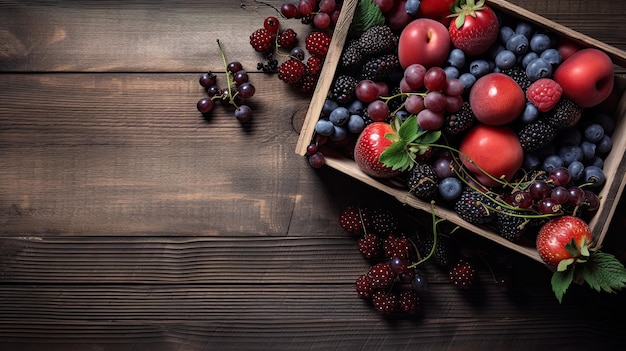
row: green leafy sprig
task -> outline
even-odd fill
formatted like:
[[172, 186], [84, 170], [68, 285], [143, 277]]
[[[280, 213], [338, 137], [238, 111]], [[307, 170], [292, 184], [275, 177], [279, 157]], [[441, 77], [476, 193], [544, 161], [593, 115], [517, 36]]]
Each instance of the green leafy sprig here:
[[392, 126], [397, 132], [397, 134], [391, 133], [386, 134], [385, 137], [393, 142], [384, 150], [379, 159], [381, 162], [394, 170], [406, 171], [411, 169], [414, 165], [416, 161], [416, 157], [425, 153], [432, 144], [439, 140], [442, 131], [429, 131], [418, 128], [417, 117], [411, 114], [403, 123], [396, 117], [392, 122]]
[[372, 0], [362, 0], [358, 2], [349, 31], [351, 36], [358, 36], [370, 28], [376, 26], [385, 24], [385, 18], [381, 10]]

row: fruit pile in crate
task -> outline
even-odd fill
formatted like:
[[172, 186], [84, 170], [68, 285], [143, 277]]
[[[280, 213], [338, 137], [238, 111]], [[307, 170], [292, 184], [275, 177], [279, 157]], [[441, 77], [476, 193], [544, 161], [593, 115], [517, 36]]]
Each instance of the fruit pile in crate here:
[[[626, 282], [626, 270], [617, 260], [599, 250], [625, 183], [626, 106], [624, 77], [614, 76], [614, 64], [626, 66], [626, 53], [501, 0], [389, 1], [344, 1], [296, 150], [299, 154], [307, 156], [312, 167], [327, 165], [391, 195], [403, 203], [425, 211], [555, 268], [555, 278], [568, 282], [584, 279], [595, 289], [609, 291], [622, 288]], [[602, 278], [583, 277], [585, 265], [608, 265], [615, 269]], [[555, 291], [559, 299], [567, 286], [563, 284]]]

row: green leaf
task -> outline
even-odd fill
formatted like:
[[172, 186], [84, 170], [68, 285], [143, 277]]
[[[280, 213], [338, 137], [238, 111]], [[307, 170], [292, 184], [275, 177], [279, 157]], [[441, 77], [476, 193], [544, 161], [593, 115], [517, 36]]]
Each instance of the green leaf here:
[[398, 129], [398, 134], [400, 138], [404, 140], [408, 143], [413, 142], [418, 136], [418, 127], [416, 115], [412, 115], [404, 121], [401, 125], [399, 131]]
[[382, 12], [378, 6], [374, 4], [373, 0], [362, 0], [358, 2], [349, 31], [351, 36], [357, 36], [374, 26], [385, 24], [385, 18]]
[[435, 143], [439, 139], [441, 135], [441, 131], [437, 130], [439, 131], [429, 131], [419, 138], [419, 143], [422, 144], [431, 144]]
[[583, 277], [586, 283], [592, 288], [597, 291], [614, 292], [623, 288], [626, 287], [626, 269], [620, 261], [611, 254], [600, 252], [595, 252], [584, 265]]
[[569, 259], [564, 259], [559, 262], [557, 267], [557, 271], [559, 271], [559, 272], [567, 270], [570, 265], [575, 262], [575, 259], [573, 258], [567, 258]]
[[379, 161], [395, 170], [405, 170], [411, 167], [410, 159], [407, 154], [406, 149], [407, 144], [404, 140], [400, 139], [387, 147], [381, 154], [379, 158]]
[[553, 273], [551, 280], [552, 289], [559, 303], [561, 303], [564, 295], [573, 280], [574, 274], [574, 266], [570, 266], [570, 269], [563, 271], [557, 271]]

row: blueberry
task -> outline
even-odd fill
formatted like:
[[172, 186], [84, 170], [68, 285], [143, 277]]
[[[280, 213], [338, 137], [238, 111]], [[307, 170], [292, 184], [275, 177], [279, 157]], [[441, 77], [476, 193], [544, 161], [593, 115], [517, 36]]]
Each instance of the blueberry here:
[[338, 107], [338, 103], [335, 101], [331, 99], [326, 99], [324, 102], [323, 107], [321, 112], [322, 116], [329, 116], [332, 111]]
[[588, 141], [594, 143], [598, 142], [603, 138], [604, 134], [604, 130], [601, 125], [596, 123], [593, 123], [588, 126], [585, 129], [583, 133], [584, 138]]
[[457, 48], [455, 48], [450, 51], [447, 62], [448, 65], [453, 66], [459, 69], [462, 69], [465, 65], [465, 53], [461, 50]]
[[494, 45], [493, 45], [488, 49], [487, 56], [493, 60], [495, 60], [495, 58], [501, 51], [506, 50], [504, 46], [502, 45], [496, 44]]
[[583, 179], [585, 183], [589, 183], [592, 188], [600, 187], [605, 183], [606, 179], [605, 175], [602, 169], [596, 166], [591, 165], [586, 167], [583, 171]]
[[351, 133], [358, 134], [362, 132], [365, 127], [365, 122], [363, 118], [359, 115], [355, 114], [351, 114], [347, 123], [347, 128]]
[[505, 45], [508, 40], [515, 34], [515, 32], [511, 27], [507, 26], [501, 26], [499, 32], [499, 37], [498, 37], [501, 44]]
[[547, 61], [553, 68], [553, 69], [557, 67], [562, 61], [562, 57], [560, 53], [556, 49], [552, 48], [548, 48], [540, 54], [540, 58], [541, 58]]
[[539, 55], [536, 53], [531, 51], [522, 56], [519, 63], [524, 68], [526, 68], [530, 62], [537, 58], [539, 58]]
[[566, 166], [575, 161], [582, 161], [583, 157], [583, 153], [582, 148], [577, 145], [569, 144], [562, 146], [559, 150], [559, 155], [563, 161]]
[[594, 158], [596, 153], [596, 144], [585, 140], [580, 143], [581, 149], [583, 153], [583, 159], [586, 160], [590, 160]]
[[358, 99], [354, 99], [348, 106], [348, 111], [352, 114], [363, 115], [363, 113], [366, 108], [366, 104]]
[[410, 114], [408, 111], [404, 110], [400, 110], [396, 112], [395, 116], [398, 120], [402, 122], [406, 121], [410, 115]]
[[465, 72], [459, 76], [459, 78], [463, 84], [465, 88], [465, 91], [469, 91], [475, 82], [476, 81], [476, 77], [472, 74], [468, 72]]
[[340, 107], [342, 106], [335, 108], [330, 114], [329, 119], [334, 125], [338, 126], [342, 126], [347, 122], [350, 117], [350, 113], [348, 109], [345, 107]]
[[302, 61], [305, 57], [305, 53], [303, 49], [300, 47], [293, 47], [290, 52], [290, 56], [292, 56]]
[[541, 164], [541, 160], [539, 156], [537, 154], [533, 153], [524, 153], [523, 165], [522, 167], [527, 170], [530, 170], [539, 167]]
[[416, 271], [414, 276], [411, 282], [411, 288], [415, 291], [419, 293], [424, 293], [428, 291], [428, 283], [427, 276], [424, 274], [418, 271]]
[[323, 136], [331, 136], [335, 131], [334, 125], [332, 122], [327, 119], [320, 119], [316, 122], [315, 129], [316, 133]]
[[469, 72], [475, 76], [476, 78], [481, 77], [490, 72], [490, 66], [489, 62], [483, 59], [478, 59], [473, 61], [472, 61], [469, 66]]
[[556, 168], [565, 166], [563, 161], [559, 155], [551, 155], [547, 157], [543, 161], [542, 165], [542, 169], [547, 172], [549, 172]]
[[458, 78], [460, 74], [460, 73], [457, 67], [451, 66], [446, 66], [444, 69], [447, 79], [456, 78]]
[[547, 61], [540, 57], [533, 60], [527, 65], [526, 70], [526, 74], [531, 81], [535, 81], [541, 78], [551, 77], [552, 71], [552, 65]]
[[530, 49], [534, 52], [538, 53], [539, 54], [551, 47], [551, 39], [546, 34], [542, 33], [536, 33], [531, 37], [530, 42]]
[[517, 62], [517, 58], [514, 52], [513, 52], [509, 50], [502, 50], [496, 55], [495, 60], [494, 60], [497, 67], [501, 69], [508, 69], [514, 66]]
[[556, 154], [556, 147], [554, 143], [548, 143], [534, 152], [542, 159], [544, 159], [552, 155]]
[[525, 35], [521, 34], [515, 34], [510, 37], [505, 46], [507, 50], [514, 52], [517, 56], [522, 55], [527, 52], [529, 48], [529, 44], [528, 39]]
[[601, 140], [597, 143], [596, 152], [603, 154], [606, 153], [610, 152], [610, 151], [612, 147], [612, 140], [609, 136], [605, 134]]
[[568, 166], [568, 170], [573, 181], [577, 181], [581, 179], [583, 172], [583, 171], [585, 167], [582, 162], [578, 161], [572, 161]]
[[329, 139], [336, 142], [340, 142], [346, 140], [348, 136], [348, 131], [343, 127], [335, 125], [334, 128], [334, 132], [329, 137]]
[[528, 124], [529, 124], [535, 121], [539, 116], [539, 111], [537, 107], [533, 104], [531, 102], [527, 102], [524, 110], [520, 118], [523, 123]]
[[532, 24], [528, 22], [522, 21], [521, 21], [516, 25], [515, 32], [515, 33], [524, 35], [527, 38], [531, 38], [533, 34], [534, 28]]
[[447, 177], [440, 181], [438, 188], [440, 195], [446, 200], [453, 200], [457, 198], [461, 195], [463, 187], [461, 182], [458, 178], [454, 177]]
[[613, 132], [615, 128], [615, 122], [612, 116], [609, 115], [605, 113], [599, 113], [594, 115], [591, 119], [592, 123], [596, 123], [601, 125], [603, 128], [605, 132], [605, 134], [611, 135]]
[[420, 5], [420, 1], [418, 0], [407, 0], [405, 4], [405, 12], [410, 15], [415, 15], [418, 11]]
[[604, 165], [604, 162], [602, 158], [598, 156], [594, 156], [591, 160], [587, 160], [584, 164], [587, 166], [593, 166], [603, 169]]

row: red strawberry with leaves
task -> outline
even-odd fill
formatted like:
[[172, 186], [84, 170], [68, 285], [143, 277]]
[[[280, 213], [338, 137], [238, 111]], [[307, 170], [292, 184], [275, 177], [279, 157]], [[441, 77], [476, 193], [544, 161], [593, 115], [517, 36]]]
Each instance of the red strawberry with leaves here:
[[459, 0], [454, 6], [452, 17], [455, 19], [450, 23], [449, 28], [450, 39], [455, 47], [461, 50], [468, 56], [476, 56], [485, 53], [497, 40], [499, 33], [499, 22], [495, 13], [490, 7], [486, 6], [484, 0], [474, 1], [476, 0]]
[[413, 115], [403, 122], [395, 118], [392, 123], [380, 122], [374, 122], [366, 126], [357, 139], [354, 151], [355, 162], [364, 173], [375, 178], [391, 178], [413, 167], [417, 156], [425, 153], [430, 145], [439, 139], [441, 131], [433, 131], [419, 130], [416, 117]]
[[558, 301], [561, 302], [565, 292], [572, 282], [580, 284], [584, 282], [597, 291], [613, 292], [626, 287], [626, 269], [620, 261], [612, 255], [593, 248], [593, 239], [591, 231], [587, 223], [580, 218], [566, 215], [550, 220], [540, 228], [536, 241], [536, 247], [542, 260], [547, 264], [556, 269], [551, 280], [552, 288]]

